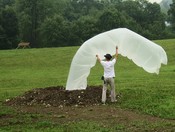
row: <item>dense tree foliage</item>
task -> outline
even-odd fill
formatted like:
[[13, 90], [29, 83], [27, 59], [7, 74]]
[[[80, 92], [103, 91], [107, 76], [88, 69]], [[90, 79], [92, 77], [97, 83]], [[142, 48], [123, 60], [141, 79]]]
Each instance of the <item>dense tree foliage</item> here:
[[171, 23], [173, 30], [174, 32], [175, 30], [175, 0], [173, 0], [173, 2], [174, 3], [170, 4], [170, 8], [168, 12], [169, 16], [169, 19]]
[[20, 41], [25, 41], [30, 42], [32, 47], [53, 47], [66, 46], [81, 45], [85, 41], [90, 38], [99, 33], [116, 28], [125, 27], [130, 29], [150, 39], [160, 39], [173, 37], [175, 36], [170, 32], [174, 30], [175, 25], [174, 14], [175, 7], [173, 2], [169, 11], [170, 19], [172, 26], [172, 30], [167, 30], [167, 27], [165, 25], [165, 21], [167, 17], [161, 12], [160, 5], [154, 3], [150, 3], [146, 0], [81, 0], [0, 0], [0, 49], [8, 49], [15, 48]]
[[160, 3], [161, 9], [163, 13], [167, 14], [168, 10], [170, 9], [170, 4], [172, 4], [172, 0], [162, 0]]
[[0, 48], [3, 49], [7, 49], [16, 47], [16, 43], [18, 42], [17, 38], [18, 40], [18, 21], [17, 16], [13, 8], [7, 5], [1, 10], [0, 16], [1, 14], [0, 19], [1, 17], [0, 22]]

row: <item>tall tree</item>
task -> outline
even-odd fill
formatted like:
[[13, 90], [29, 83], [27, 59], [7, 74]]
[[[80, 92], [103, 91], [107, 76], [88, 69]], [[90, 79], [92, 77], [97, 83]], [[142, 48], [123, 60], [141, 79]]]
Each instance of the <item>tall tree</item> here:
[[173, 29], [175, 32], [175, 0], [173, 0], [173, 2], [174, 3], [170, 4], [170, 9], [168, 11], [169, 19], [171, 23]]
[[79, 35], [80, 41], [81, 43], [92, 37], [98, 33], [99, 31], [97, 25], [97, 18], [92, 16], [83, 16], [79, 18], [75, 23], [77, 27], [75, 32], [74, 32], [78, 37]]
[[7, 44], [7, 42], [6, 35], [2, 26], [0, 24], [0, 49], [7, 49], [11, 47]]
[[122, 3], [121, 10], [125, 11], [125, 12], [135, 20], [136, 20], [137, 24], [139, 24], [142, 29], [141, 31], [140, 29], [140, 34], [144, 35], [144, 36], [149, 38], [150, 39], [155, 39], [162, 38], [161, 35], [162, 37], [161, 33], [165, 30], [165, 18], [163, 14], [161, 12], [160, 5], [156, 3], [151, 3], [146, 0], [137, 0], [135, 1], [125, 1]]
[[53, 15], [55, 16], [45, 19], [45, 20], [42, 25], [41, 28], [41, 33], [43, 37], [43, 40], [42, 41], [44, 45], [43, 46], [43, 47], [47, 46], [45, 47], [53, 47], [64, 46], [67, 38], [67, 33], [66, 35], [64, 31], [65, 29], [65, 22], [63, 17], [59, 15]]
[[32, 47], [39, 47], [39, 43], [37, 42], [39, 41], [38, 36], [39, 33], [38, 32], [39, 27], [44, 20], [48, 15], [50, 12], [52, 7], [50, 5], [51, 1], [47, 0], [17, 0], [17, 10], [19, 19], [21, 39], [25, 41], [29, 41], [32, 45]]
[[137, 25], [135, 21], [129, 16], [124, 12], [120, 12], [116, 9], [111, 7], [111, 8], [104, 10], [102, 14], [100, 16], [98, 20], [97, 25], [100, 31], [105, 31], [110, 30], [116, 28], [125, 27], [129, 27], [127, 28], [133, 29], [133, 27], [137, 27]]
[[13, 6], [14, 3], [15, 5], [15, 0], [0, 0], [0, 7], [6, 8], [4, 7], [8, 5], [9, 6]]
[[5, 49], [12, 48], [16, 47], [18, 36], [18, 20], [15, 12], [13, 8], [8, 6], [7, 6], [2, 10], [2, 14], [1, 18], [2, 16], [1, 27], [1, 35], [2, 33], [1, 38], [4, 40], [2, 41], [6, 43], [2, 45], [5, 45], [1, 48]]

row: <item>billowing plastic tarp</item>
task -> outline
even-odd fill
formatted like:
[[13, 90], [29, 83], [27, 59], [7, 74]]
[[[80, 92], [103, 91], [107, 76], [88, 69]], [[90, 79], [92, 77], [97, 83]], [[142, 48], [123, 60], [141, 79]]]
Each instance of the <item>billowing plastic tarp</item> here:
[[159, 70], [161, 66], [161, 62], [163, 64], [167, 64], [167, 57], [166, 53], [162, 47], [158, 45], [138, 34], [128, 29], [124, 28], [119, 28], [117, 29], [111, 30], [97, 35], [83, 43], [81, 47], [79, 48], [72, 61], [70, 69], [66, 86], [66, 90], [71, 90], [86, 89], [87, 85], [87, 78], [90, 73], [90, 69], [96, 64], [96, 54], [98, 54], [100, 58], [104, 59], [104, 54], [109, 53], [113, 55], [115, 54], [116, 50], [116, 46], [118, 46], [118, 52], [123, 56], [127, 57], [133, 61], [137, 66], [141, 67], [146, 71], [150, 73], [159, 73]]

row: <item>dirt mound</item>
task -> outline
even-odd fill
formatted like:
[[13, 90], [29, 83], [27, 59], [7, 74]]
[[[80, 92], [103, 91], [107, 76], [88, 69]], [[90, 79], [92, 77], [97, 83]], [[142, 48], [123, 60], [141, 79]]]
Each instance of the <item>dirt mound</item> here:
[[[83, 106], [92, 105], [96, 105], [101, 104], [101, 98], [102, 90], [102, 86], [89, 86], [85, 89], [87, 90], [82, 90], [66, 91], [64, 87], [60, 86], [55, 87], [39, 88], [24, 93], [24, 95], [13, 98], [12, 99], [6, 100], [5, 104], [12, 106], [25, 105], [33, 106], [34, 105], [43, 105], [47, 107], [53, 106], [57, 106], [61, 107], [66, 106], [79, 106], [79, 105]], [[109, 95], [110, 91], [108, 89], [107, 94], [107, 101], [109, 101], [110, 100]]]

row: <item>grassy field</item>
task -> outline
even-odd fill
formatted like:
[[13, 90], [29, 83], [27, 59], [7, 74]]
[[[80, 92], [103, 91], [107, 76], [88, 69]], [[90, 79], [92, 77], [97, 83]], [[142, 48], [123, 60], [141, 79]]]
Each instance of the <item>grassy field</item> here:
[[[120, 102], [115, 107], [137, 111], [140, 113], [146, 114], [163, 118], [175, 119], [175, 51], [175, 39], [171, 39], [169, 40], [161, 40], [153, 41], [165, 48], [168, 58], [168, 65], [162, 65], [159, 75], [147, 73], [143, 69], [138, 67], [131, 61], [126, 58], [119, 56], [117, 64], [115, 68], [116, 70], [116, 91], [121, 94], [121, 98]], [[79, 47], [66, 47], [62, 48], [53, 48], [33, 49], [5, 50], [0, 50], [0, 101], [16, 96], [34, 88], [42, 88], [51, 86], [66, 85], [66, 82], [69, 71], [70, 64], [73, 57]], [[94, 130], [95, 127], [99, 131], [111, 131], [111, 128], [103, 128], [102, 130], [98, 123], [90, 122], [81, 122], [75, 125], [74, 123], [69, 124], [69, 128], [65, 125], [61, 125], [59, 126], [49, 122], [50, 121], [45, 121], [38, 124], [26, 126], [22, 126], [18, 124], [10, 127], [4, 127], [3, 131], [9, 131], [15, 128], [17, 132], [18, 131], [29, 131], [33, 129], [38, 127], [43, 129], [43, 131], [58, 131], [58, 127], [60, 131], [68, 131], [75, 130], [73, 131], [84, 130]], [[95, 67], [92, 68], [90, 75], [88, 78], [88, 85], [102, 85], [100, 78], [103, 73], [102, 67], [97, 63]], [[7, 107], [0, 104], [0, 117], [6, 113], [11, 113], [15, 111]], [[43, 128], [46, 126], [50, 126], [49, 130]], [[118, 126], [121, 128], [116, 128], [116, 130], [122, 128], [122, 126]], [[36, 129], [32, 131], [38, 131]]]

